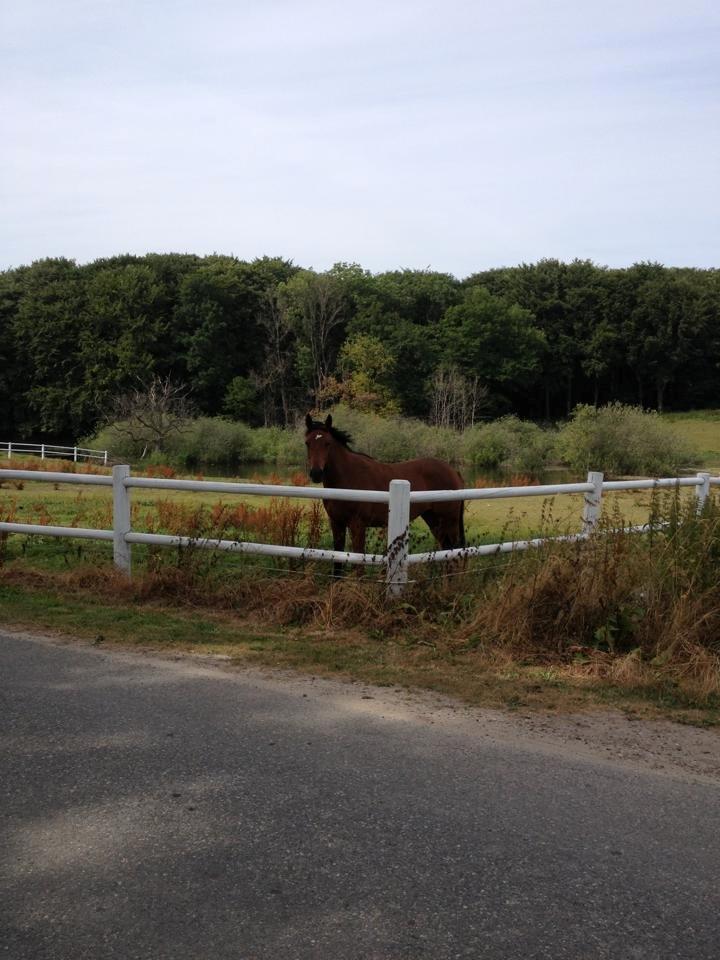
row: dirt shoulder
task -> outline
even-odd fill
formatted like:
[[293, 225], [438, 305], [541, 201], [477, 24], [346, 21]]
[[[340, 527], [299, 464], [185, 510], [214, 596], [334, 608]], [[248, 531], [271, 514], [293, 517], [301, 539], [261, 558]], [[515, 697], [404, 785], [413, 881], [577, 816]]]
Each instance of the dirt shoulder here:
[[506, 743], [535, 752], [644, 771], [692, 782], [720, 783], [720, 732], [717, 728], [705, 729], [670, 721], [635, 718], [623, 712], [599, 709], [575, 714], [522, 713], [475, 707], [447, 697], [423, 691], [381, 688], [361, 683], [300, 676], [282, 671], [256, 671], [264, 683], [291, 685], [300, 693], [344, 699], [354, 711], [405, 718], [409, 721], [442, 726], [501, 744]]
[[[365, 682], [313, 676], [290, 671], [236, 663], [231, 657], [188, 652], [163, 652], [156, 649], [114, 644], [103, 648], [103, 654], [136, 662], [139, 657], [203, 670], [212, 669], [241, 674], [244, 682], [270, 689], [281, 688], [296, 695], [324, 699], [350, 714], [390, 718], [402, 722], [440, 726], [450, 734], [467, 735], [500, 745], [504, 743], [547, 755], [646, 772], [690, 782], [720, 784], [720, 732], [717, 728], [705, 729], [665, 720], [650, 720], [619, 711], [599, 709], [560, 715], [541, 712], [507, 711], [475, 707], [433, 692], [374, 686]], [[31, 638], [47, 644], [93, 646], [88, 640], [8, 628], [2, 628], [6, 634]]]

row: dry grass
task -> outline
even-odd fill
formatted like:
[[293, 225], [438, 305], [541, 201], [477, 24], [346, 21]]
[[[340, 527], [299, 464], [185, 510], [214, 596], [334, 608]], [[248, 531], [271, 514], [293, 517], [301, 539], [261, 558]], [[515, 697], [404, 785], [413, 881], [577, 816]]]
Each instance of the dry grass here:
[[[280, 630], [283, 639], [251, 655], [263, 662], [344, 673], [378, 682], [411, 683], [449, 692], [475, 702], [576, 704], [589, 695], [637, 696], [671, 705], [717, 711], [720, 707], [720, 514], [713, 506], [699, 519], [677, 501], [668, 500], [664, 516], [670, 525], [666, 533], [647, 537], [603, 530], [589, 542], [553, 544], [538, 550], [471, 563], [449, 576], [430, 570], [413, 583], [399, 602], [388, 602], [382, 581], [369, 576], [327, 581], [327, 567], [308, 567], [280, 575], [265, 568], [244, 567], [242, 574], [229, 577], [200, 551], [165, 552], [131, 583], [109, 569], [77, 565], [63, 572], [36, 569], [17, 560], [0, 569], [0, 585], [134, 609], [164, 609], [233, 624], [237, 636]], [[233, 525], [247, 519], [222, 517]], [[297, 532], [292, 525], [284, 534], [290, 538]]]
[[[444, 690], [477, 702], [570, 702], [581, 693], [615, 691], [715, 710], [720, 709], [720, 516], [716, 502], [698, 519], [687, 496], [676, 494], [606, 499], [607, 527], [588, 543], [555, 543], [538, 550], [475, 561], [447, 570], [412, 568], [416, 579], [399, 602], [388, 603], [383, 584], [373, 573], [331, 582], [327, 565], [297, 567], [287, 562], [273, 567], [207, 551], [152, 549], [137, 551], [137, 574], [132, 584], [113, 572], [108, 556], [98, 553], [99, 562], [82, 563], [83, 547], [53, 542], [54, 551], [66, 550], [64, 570], [44, 559], [42, 539], [0, 537], [0, 588], [72, 598], [74, 603], [128, 609], [164, 609], [210, 622], [225, 617], [232, 635], [281, 630], [283, 640], [252, 654], [266, 662], [342, 672], [380, 682], [408, 682]], [[211, 538], [260, 540], [290, 545], [318, 546], [328, 534], [321, 502], [220, 500], [180, 495], [135, 498], [132, 509], [134, 529]], [[30, 482], [18, 490], [7, 483], [0, 496], [0, 519], [110, 528], [111, 506], [107, 491], [96, 492], [68, 486], [56, 491]], [[476, 530], [483, 538], [510, 539], [527, 529], [562, 532], [565, 514], [554, 516], [554, 503], [535, 497], [526, 512], [513, 514], [502, 502], [474, 503]], [[665, 533], [647, 537], [612, 531], [625, 520], [647, 520], [648, 514], [669, 524]], [[493, 509], [503, 511], [494, 522]], [[629, 518], [622, 506], [632, 505]]]

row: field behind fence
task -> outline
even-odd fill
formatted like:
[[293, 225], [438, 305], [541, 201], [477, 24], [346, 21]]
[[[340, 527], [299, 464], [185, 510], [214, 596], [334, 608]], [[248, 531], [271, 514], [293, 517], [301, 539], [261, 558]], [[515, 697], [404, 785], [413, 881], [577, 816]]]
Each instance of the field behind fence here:
[[[702, 472], [695, 476], [605, 481], [601, 473], [590, 471], [585, 481], [574, 483], [474, 488], [449, 491], [413, 491], [407, 481], [393, 480], [388, 490], [369, 491], [328, 489], [306, 486], [229, 482], [134, 476], [127, 464], [113, 467], [112, 474], [0, 469], [0, 482], [32, 482], [95, 488], [102, 488], [113, 497], [106, 528], [55, 525], [42, 516], [39, 523], [19, 522], [16, 518], [0, 520], [0, 532], [7, 534], [35, 535], [112, 543], [114, 566], [130, 576], [133, 546], [184, 547], [287, 559], [297, 562], [320, 561], [383, 568], [389, 592], [395, 596], [403, 592], [411, 568], [428, 563], [446, 563], [461, 559], [530, 549], [552, 540], [586, 540], [597, 527], [606, 494], [622, 491], [682, 490], [687, 488], [701, 510], [713, 486], [720, 486], [720, 478]], [[132, 501], [133, 491], [220, 494], [231, 498], [293, 498], [317, 504], [327, 499], [380, 503], [388, 507], [387, 538], [377, 553], [359, 553], [283, 543], [266, 543], [206, 535], [190, 529], [172, 534], [140, 531], [133, 523]], [[410, 504], [457, 500], [516, 502], [520, 498], [576, 497], [582, 495], [582, 507], [577, 530], [552, 537], [515, 538], [452, 550], [411, 552], [409, 533]], [[653, 527], [649, 518], [628, 528], [641, 534]]]

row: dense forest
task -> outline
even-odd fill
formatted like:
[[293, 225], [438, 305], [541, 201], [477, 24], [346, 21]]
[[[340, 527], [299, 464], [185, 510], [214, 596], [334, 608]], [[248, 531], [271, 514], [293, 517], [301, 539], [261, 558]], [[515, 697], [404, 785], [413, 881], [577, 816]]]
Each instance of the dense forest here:
[[455, 427], [511, 411], [537, 421], [566, 416], [577, 403], [627, 402], [654, 409], [716, 406], [720, 364], [720, 272], [640, 263], [624, 269], [608, 269], [580, 259], [567, 264], [553, 260], [479, 272], [462, 280], [445, 273], [412, 269], [373, 274], [354, 264], [338, 264], [324, 273], [302, 268], [280, 258], [261, 258], [248, 262], [221, 255], [150, 254], [142, 257], [125, 255], [81, 265], [66, 259], [48, 259], [0, 273], [0, 433], [3, 439], [74, 441], [91, 433], [112, 414], [123, 395], [156, 376], [185, 387], [196, 413], [267, 425], [291, 423], [311, 406], [321, 407], [341, 401], [361, 409], [404, 414]]

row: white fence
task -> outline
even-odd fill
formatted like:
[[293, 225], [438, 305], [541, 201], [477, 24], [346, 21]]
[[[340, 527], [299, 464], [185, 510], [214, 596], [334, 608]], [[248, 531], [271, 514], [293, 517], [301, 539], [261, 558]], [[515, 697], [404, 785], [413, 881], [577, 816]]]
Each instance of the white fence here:
[[[526, 549], [551, 541], [573, 541], [589, 538], [600, 517], [603, 493], [607, 491], [628, 491], [691, 487], [695, 489], [697, 509], [701, 510], [713, 486], [720, 486], [720, 478], [703, 472], [691, 477], [605, 481], [602, 473], [590, 472], [585, 482], [567, 484], [451, 490], [413, 491], [407, 480], [391, 480], [388, 490], [332, 489], [278, 485], [132, 477], [128, 465], [113, 466], [112, 476], [54, 472], [0, 469], [0, 479], [80, 484], [111, 487], [113, 492], [113, 530], [102, 530], [0, 521], [0, 532], [98, 540], [112, 542], [115, 565], [130, 576], [132, 544], [142, 544], [172, 547], [183, 546], [268, 556], [385, 567], [388, 590], [399, 595], [407, 582], [409, 565], [436, 561], [445, 562], [466, 557], [481, 556]], [[194, 491], [244, 495], [382, 503], [388, 506], [387, 548], [385, 554], [369, 554], [218, 539], [133, 532], [131, 528], [130, 491], [134, 488]], [[409, 553], [409, 521], [411, 504], [563, 495], [584, 494], [581, 532], [558, 537], [521, 540], [421, 553]], [[650, 524], [629, 528], [637, 532], [649, 531]]]
[[8, 459], [25, 455], [39, 455], [41, 459], [58, 458], [74, 461], [72, 462], [97, 460], [104, 465], [108, 465], [108, 450], [102, 451], [74, 446], [63, 446], [48, 444], [31, 444], [8, 442], [0, 442], [0, 451], [6, 453]]

